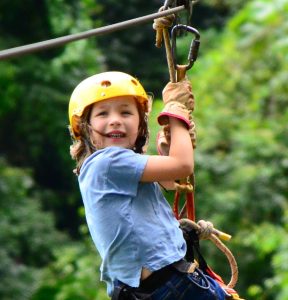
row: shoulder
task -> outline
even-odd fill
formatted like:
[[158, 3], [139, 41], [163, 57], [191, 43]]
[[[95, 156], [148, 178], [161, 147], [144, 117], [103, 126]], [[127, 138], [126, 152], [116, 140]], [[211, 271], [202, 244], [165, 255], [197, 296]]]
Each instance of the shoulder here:
[[108, 147], [110, 148], [106, 148], [106, 157], [110, 160], [113, 165], [116, 164], [120, 164], [121, 166], [126, 165], [135, 164], [139, 163], [140, 165], [142, 161], [145, 161], [149, 158], [145, 155], [139, 154], [134, 152], [133, 150], [119, 147]]
[[118, 147], [108, 147], [94, 153], [88, 158], [87, 158], [83, 164], [78, 178], [80, 185], [84, 188], [91, 184], [98, 187], [96, 188], [104, 191], [104, 190], [115, 193], [123, 195], [135, 196], [137, 194], [138, 184], [143, 173], [148, 157], [145, 155], [138, 154], [131, 150]]
[[83, 164], [83, 168], [87, 165], [92, 163], [99, 162], [105, 160], [113, 159], [116, 155], [116, 157], [120, 155], [125, 155], [127, 149], [129, 152], [129, 149], [122, 148], [118, 147], [106, 147], [108, 148], [101, 149], [96, 151], [87, 158], [86, 159]]
[[131, 166], [140, 165], [145, 165], [148, 159], [148, 155], [136, 154], [133, 150], [120, 147], [109, 147], [102, 149], [95, 152], [85, 160], [82, 166], [80, 173], [91, 166], [105, 169], [106, 168], [112, 165], [114, 168], [118, 166], [118, 167], [123, 168]]

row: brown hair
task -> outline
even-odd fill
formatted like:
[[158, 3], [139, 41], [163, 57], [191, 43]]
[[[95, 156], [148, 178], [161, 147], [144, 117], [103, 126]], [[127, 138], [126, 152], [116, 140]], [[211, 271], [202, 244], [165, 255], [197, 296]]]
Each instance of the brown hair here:
[[[77, 125], [79, 129], [79, 139], [77, 139], [73, 136], [71, 126], [68, 127], [72, 138], [73, 143], [70, 147], [70, 154], [72, 159], [76, 161], [76, 168], [72, 171], [79, 176], [81, 167], [86, 158], [87, 158], [93, 153], [98, 150], [94, 146], [90, 136], [89, 121], [93, 103], [84, 110], [84, 111], [81, 117], [79, 117], [77, 121]], [[140, 103], [136, 100], [140, 123], [139, 124], [138, 135], [134, 146], [132, 150], [137, 153], [143, 154], [144, 150], [144, 146], [148, 143], [149, 136], [148, 123], [148, 113], [145, 113]]]

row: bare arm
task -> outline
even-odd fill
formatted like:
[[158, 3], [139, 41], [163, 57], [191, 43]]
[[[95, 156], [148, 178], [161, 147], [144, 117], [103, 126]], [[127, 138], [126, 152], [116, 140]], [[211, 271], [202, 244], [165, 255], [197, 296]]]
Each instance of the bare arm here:
[[169, 180], [171, 181], [164, 181], [158, 182], [162, 188], [163, 188], [168, 191], [171, 190], [175, 190], [176, 188], [175, 181]]
[[171, 145], [170, 147], [169, 156], [164, 156], [154, 155], [149, 157], [141, 179], [141, 181], [146, 182], [155, 182], [172, 181], [178, 179], [184, 178], [188, 176], [193, 172], [194, 164], [193, 153], [193, 149], [190, 136], [188, 131], [184, 123], [175, 118], [169, 118], [171, 134]]

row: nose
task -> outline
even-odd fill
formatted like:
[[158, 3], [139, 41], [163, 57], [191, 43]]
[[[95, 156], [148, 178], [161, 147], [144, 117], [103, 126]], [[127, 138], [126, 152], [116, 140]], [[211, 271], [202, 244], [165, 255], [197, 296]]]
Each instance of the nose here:
[[114, 126], [119, 126], [121, 123], [121, 118], [119, 114], [115, 112], [116, 113], [111, 113], [109, 121], [109, 125]]

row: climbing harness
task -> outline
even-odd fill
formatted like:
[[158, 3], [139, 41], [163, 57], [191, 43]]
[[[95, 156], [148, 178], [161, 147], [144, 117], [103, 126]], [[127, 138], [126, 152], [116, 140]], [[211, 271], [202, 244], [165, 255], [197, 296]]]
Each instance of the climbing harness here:
[[[231, 236], [214, 228], [212, 222], [207, 222], [202, 220], [196, 223], [194, 198], [195, 178], [193, 173], [187, 178], [180, 180], [175, 183], [176, 187], [173, 206], [174, 215], [178, 219], [187, 244], [186, 261], [193, 262], [196, 260], [199, 266], [202, 271], [216, 280], [229, 296], [229, 299], [241, 300], [237, 292], [233, 289], [237, 282], [238, 278], [238, 270], [237, 263], [232, 253], [220, 239], [227, 241], [231, 239]], [[171, 82], [177, 82], [183, 79], [186, 75], [186, 71], [192, 67], [197, 59], [200, 43], [200, 35], [198, 30], [188, 25], [178, 24], [172, 24], [177, 18], [171, 11], [171, 14], [161, 18], [154, 20], [153, 27], [156, 31], [156, 47], [161, 47], [163, 39], [165, 44], [167, 63]], [[221, 277], [212, 270], [207, 264], [200, 251], [199, 239], [209, 239], [225, 254], [229, 262], [231, 271], [231, 278], [229, 283], [225, 284]], [[188, 55], [188, 62], [185, 66], [177, 63], [177, 53], [176, 39], [180, 31], [185, 31], [193, 34], [194, 38], [191, 43]], [[180, 1], [166, 0], [164, 6], [158, 11], [170, 11], [174, 6], [180, 2], [184, 5], [188, 13], [190, 20], [192, 12], [194, 1]], [[185, 203], [179, 212], [179, 206], [181, 194], [185, 194]], [[171, 33], [171, 41], [168, 29], [172, 26]], [[195, 148], [194, 142], [193, 147]]]

